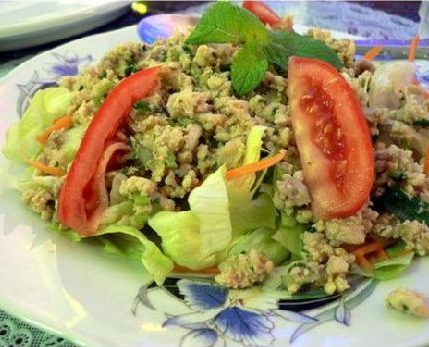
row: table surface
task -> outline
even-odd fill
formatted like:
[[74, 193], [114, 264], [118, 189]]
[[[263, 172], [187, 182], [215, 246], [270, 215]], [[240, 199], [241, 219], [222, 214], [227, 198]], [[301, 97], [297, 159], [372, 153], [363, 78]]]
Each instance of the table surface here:
[[[392, 2], [367, 1], [361, 2], [337, 2], [319, 1], [311, 2], [297, 1], [291, 2], [271, 1], [271, 6], [280, 14], [293, 14], [295, 23], [305, 25], [327, 28], [369, 38], [376, 38], [407, 39], [413, 37], [418, 31], [418, 9], [420, 5], [420, 1]], [[38, 328], [0, 309], [0, 346], [6, 345], [5, 341], [15, 340], [10, 346], [25, 346], [15, 339], [20, 336], [32, 340], [28, 346], [74, 347], [76, 345], [62, 337], [49, 334]], [[141, 20], [143, 16], [130, 11], [108, 24], [77, 36], [36, 47], [20, 50], [0, 53], [0, 78], [5, 75], [18, 65], [37, 54], [56, 47], [71, 40], [136, 24]], [[181, 12], [185, 13], [202, 12], [210, 4], [200, 1], [179, 2], [175, 1], [165, 1], [161, 2], [147, 2], [149, 11], [146, 15], [161, 13]]]

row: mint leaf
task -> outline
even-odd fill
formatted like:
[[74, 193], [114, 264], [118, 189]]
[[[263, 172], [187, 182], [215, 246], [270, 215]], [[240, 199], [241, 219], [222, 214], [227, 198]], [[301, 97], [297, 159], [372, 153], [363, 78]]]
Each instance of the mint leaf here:
[[250, 12], [227, 2], [220, 2], [213, 5], [203, 16], [185, 43], [192, 44], [223, 43], [241, 43], [253, 40], [264, 41], [268, 40], [268, 31], [258, 18]]
[[234, 56], [231, 71], [232, 86], [238, 95], [244, 95], [248, 93], [258, 86], [264, 77], [265, 73], [268, 68], [268, 62], [261, 46], [256, 42], [250, 42], [245, 44], [241, 50]]
[[221, 43], [244, 44], [243, 48], [235, 55], [231, 68], [231, 75], [232, 85], [237, 95], [245, 95], [259, 85], [263, 78], [269, 63], [277, 66], [282, 71], [286, 71], [289, 57], [293, 55], [323, 60], [340, 69], [342, 65], [335, 51], [322, 42], [307, 36], [302, 36], [293, 32], [268, 31], [259, 19], [249, 11], [227, 2], [217, 2], [203, 16], [185, 43], [194, 45], [214, 43]]
[[263, 49], [267, 59], [270, 63], [275, 65], [283, 72], [287, 70], [288, 60], [290, 55], [290, 51], [285, 48], [280, 44], [275, 42], [269, 42], [263, 46]]
[[312, 38], [308, 36], [304, 36], [293, 32], [281, 31], [269, 32], [270, 42], [265, 45], [264, 50], [270, 62], [285, 70], [287, 69], [287, 58], [292, 55], [322, 60], [330, 64], [339, 69], [343, 66], [338, 57], [336, 52], [321, 41]]

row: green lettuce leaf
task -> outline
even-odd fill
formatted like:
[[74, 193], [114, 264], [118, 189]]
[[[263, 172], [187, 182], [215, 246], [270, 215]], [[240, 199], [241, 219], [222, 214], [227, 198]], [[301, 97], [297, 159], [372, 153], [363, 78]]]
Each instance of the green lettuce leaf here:
[[162, 211], [157, 213], [149, 220], [149, 224], [162, 239], [162, 247], [165, 253], [177, 264], [193, 270], [197, 270], [213, 266], [216, 262], [215, 255], [204, 256], [201, 251], [201, 242], [200, 225], [198, 220], [191, 211], [174, 212], [166, 211]]
[[306, 230], [306, 226], [297, 222], [293, 215], [288, 215], [285, 213], [281, 213], [281, 226], [273, 236], [273, 239], [277, 240], [282, 246], [289, 250], [292, 255], [292, 260], [298, 260], [302, 259], [302, 241], [301, 237], [302, 233]]
[[234, 183], [227, 183], [228, 190], [229, 206], [233, 236], [239, 236], [249, 231], [263, 227], [275, 229], [276, 209], [272, 199], [268, 194], [260, 194], [256, 199], [252, 199], [249, 191], [236, 186]]
[[[265, 132], [266, 126], [253, 126], [250, 130], [246, 142], [246, 149], [244, 159], [242, 165], [253, 163], [259, 161], [262, 148], [263, 141], [263, 137]], [[249, 175], [238, 177], [232, 180], [232, 183], [236, 186], [241, 188], [246, 191], [250, 191], [255, 181], [256, 174], [249, 174]]]
[[173, 263], [154, 243], [144, 236], [142, 232], [130, 226], [118, 225], [110, 225], [103, 228], [97, 233], [96, 237], [104, 236], [105, 238], [99, 240], [103, 240], [106, 250], [112, 252], [120, 252], [131, 258], [140, 259], [145, 268], [159, 286], [164, 282], [166, 277], [173, 270]]
[[408, 254], [390, 259], [385, 261], [381, 261], [374, 264], [374, 268], [372, 276], [376, 279], [381, 280], [387, 280], [395, 278], [401, 275], [410, 264], [414, 256], [413, 252], [408, 253]]
[[61, 147], [61, 151], [63, 152], [66, 159], [69, 164], [74, 158], [80, 146], [80, 144], [86, 130], [86, 126], [78, 125], [64, 131], [63, 137], [64, 141]]
[[225, 179], [226, 167], [222, 166], [215, 173], [208, 176], [200, 187], [194, 189], [189, 196], [190, 211], [174, 212], [162, 211], [157, 213], [147, 222], [161, 238], [164, 251], [178, 264], [196, 270], [211, 266], [215, 264], [217, 253], [226, 249], [231, 241], [232, 235], [227, 189]]
[[36, 137], [43, 132], [44, 129], [51, 125], [55, 119], [65, 114], [71, 102], [71, 93], [68, 89], [61, 87], [56, 88], [49, 88], [38, 91], [34, 96], [28, 108], [20, 121], [12, 125], [8, 130], [6, 134], [6, 140], [2, 151], [9, 160], [20, 161], [30, 160], [34, 159], [41, 150], [42, 146], [37, 141]]
[[263, 252], [266, 257], [271, 260], [277, 265], [282, 263], [289, 255], [289, 251], [285, 248], [278, 242], [272, 238], [275, 231], [273, 229], [265, 228], [260, 228], [240, 237], [238, 237], [227, 251], [227, 257], [239, 254], [243, 252], [248, 252], [252, 249]]
[[149, 224], [161, 238], [164, 251], [178, 264], [196, 270], [214, 265], [219, 254], [227, 249], [233, 237], [240, 236], [247, 232], [263, 227], [274, 229], [275, 225], [276, 210], [272, 200], [267, 194], [262, 194], [255, 199], [251, 199], [251, 195], [248, 189], [243, 189], [231, 183], [226, 183], [224, 177], [226, 169], [222, 167], [213, 174], [207, 177], [201, 186], [192, 191], [189, 198], [190, 211], [178, 212], [169, 212], [165, 211], [159, 212], [149, 219]]
[[120, 225], [128, 225], [133, 227], [137, 229], [142, 229], [150, 217], [150, 213], [145, 210], [144, 205], [140, 201], [136, 200], [129, 199], [110, 206], [106, 210], [101, 221], [101, 225], [117, 224]]
[[125, 201], [123, 201], [114, 205], [109, 206], [106, 210], [103, 216], [103, 218], [101, 222], [102, 225], [107, 225], [116, 223], [125, 215], [131, 215], [133, 212], [133, 201], [129, 200]]
[[17, 183], [16, 187], [19, 191], [23, 192], [28, 189], [44, 188], [48, 190], [53, 193], [58, 189], [61, 184], [61, 178], [54, 176], [41, 176], [33, 175], [26, 179], [21, 180]]
[[[271, 198], [268, 194], [261, 194], [256, 199], [252, 199], [254, 193], [262, 182], [262, 180], [252, 189], [255, 184], [256, 173], [236, 178], [227, 183], [229, 206], [233, 235], [238, 236], [255, 229], [263, 227], [275, 228], [276, 209]], [[248, 135], [246, 143], [246, 151], [242, 165], [250, 164], [259, 160], [263, 142], [263, 138], [266, 127], [262, 126], [253, 126]], [[263, 178], [263, 174], [260, 176]]]
[[227, 248], [232, 238], [232, 231], [230, 217], [228, 196], [225, 178], [226, 171], [226, 167], [222, 166], [215, 173], [208, 176], [200, 187], [193, 189], [188, 199], [191, 211], [199, 223], [201, 238], [201, 251], [204, 256], [209, 256], [217, 252], [222, 251]]
[[385, 261], [380, 261], [373, 264], [373, 271], [371, 272], [364, 271], [361, 267], [355, 266], [351, 269], [351, 273], [358, 275], [358, 276], [371, 277], [381, 281], [388, 280], [398, 277], [411, 265], [412, 260], [414, 256], [414, 252], [405, 253], [405, 243], [401, 240], [399, 240], [394, 244], [385, 249], [389, 259]]

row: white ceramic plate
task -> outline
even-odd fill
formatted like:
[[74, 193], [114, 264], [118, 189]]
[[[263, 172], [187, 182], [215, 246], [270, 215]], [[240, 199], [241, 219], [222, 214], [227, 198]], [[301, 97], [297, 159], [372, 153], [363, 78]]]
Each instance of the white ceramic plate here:
[[126, 0], [112, 2], [112, 1], [86, 0], [59, 1], [51, 0], [37, 0], [35, 1], [0, 1], [0, 51], [12, 50], [34, 46], [79, 34], [105, 24], [126, 12], [131, 2]]
[[[23, 207], [18, 193], [8, 188], [13, 179], [2, 173], [0, 179], [3, 188], [0, 197], [0, 306], [18, 316], [69, 337], [74, 341], [89, 346], [112, 347], [162, 346], [169, 347], [253, 346], [334, 347], [408, 347], [429, 346], [429, 325], [426, 321], [404, 316], [385, 307], [384, 299], [389, 291], [403, 284], [429, 295], [429, 259], [419, 259], [402, 278], [376, 285], [372, 282], [362, 282], [343, 298], [310, 310], [308, 304], [296, 307], [300, 312], [279, 309], [275, 298], [260, 296], [242, 298], [204, 282], [169, 280], [168, 286], [146, 290], [142, 285], [148, 281], [138, 265], [107, 254], [89, 244], [75, 243], [50, 231], [38, 217]], [[76, 73], [78, 69], [102, 57], [106, 51], [122, 42], [138, 39], [135, 26], [74, 41], [42, 54], [21, 65], [0, 82], [0, 143], [4, 142], [5, 129], [17, 120], [29, 95], [43, 85], [51, 85], [63, 74]], [[0, 156], [0, 168], [7, 168], [6, 160]], [[179, 298], [170, 292], [178, 291], [183, 295]], [[279, 303], [284, 308], [292, 308], [291, 304]]]

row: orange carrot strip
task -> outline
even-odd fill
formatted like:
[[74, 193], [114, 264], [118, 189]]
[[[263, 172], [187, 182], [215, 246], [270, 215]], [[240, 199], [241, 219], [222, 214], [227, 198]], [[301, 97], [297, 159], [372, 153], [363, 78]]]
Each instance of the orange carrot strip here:
[[215, 266], [199, 270], [192, 270], [182, 266], [176, 264], [174, 267], [172, 272], [179, 273], [190, 273], [199, 274], [197, 273], [206, 274], [211, 274], [215, 275], [219, 273], [220, 273], [219, 269]]
[[64, 170], [46, 165], [39, 161], [37, 161], [27, 160], [26, 162], [37, 169], [46, 174], [60, 177], [65, 175], [66, 173]]
[[405, 250], [405, 249], [401, 251], [396, 254], [395, 257], [401, 257], [407, 255], [413, 251], [407, 250]]
[[72, 125], [73, 121], [72, 117], [68, 116], [64, 116], [57, 119], [52, 126], [50, 126], [44, 130], [44, 132], [38, 136], [37, 137], [38, 143], [43, 144], [48, 140], [49, 136], [53, 131], [58, 130], [69, 127]]
[[420, 41], [420, 36], [418, 35], [411, 40], [410, 48], [409, 49], [408, 59], [411, 63], [412, 62], [415, 60], [416, 51]]
[[375, 46], [366, 53], [362, 58], [362, 60], [373, 61], [380, 52], [382, 51], [383, 47], [384, 46]]
[[265, 158], [257, 162], [248, 164], [231, 170], [226, 173], [226, 179], [229, 180], [237, 177], [254, 173], [268, 168], [276, 164], [282, 160], [286, 154], [286, 150], [280, 150], [280, 152], [272, 157]]
[[381, 250], [377, 250], [376, 253], [378, 259], [384, 261], [389, 259], [384, 249], [379, 249]]
[[382, 241], [378, 240], [375, 241], [369, 244], [363, 246], [357, 249], [352, 252], [355, 256], [368, 254], [376, 251], [381, 250], [383, 249], [385, 245]]
[[428, 143], [426, 150], [425, 158], [424, 163], [423, 173], [426, 175], [429, 175], [429, 145]]
[[351, 253], [357, 249], [361, 247], [361, 245], [345, 244], [344, 243], [341, 247], [345, 249], [347, 252]]
[[372, 264], [362, 255], [361, 254], [357, 254], [359, 255], [356, 255], [356, 263], [361, 267], [367, 272], [372, 272], [373, 268]]

